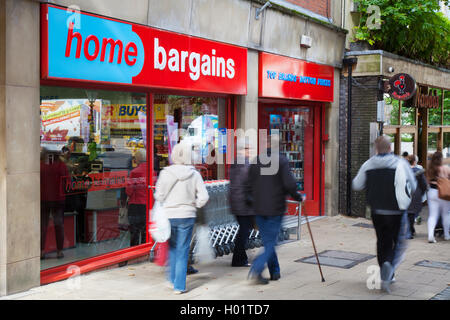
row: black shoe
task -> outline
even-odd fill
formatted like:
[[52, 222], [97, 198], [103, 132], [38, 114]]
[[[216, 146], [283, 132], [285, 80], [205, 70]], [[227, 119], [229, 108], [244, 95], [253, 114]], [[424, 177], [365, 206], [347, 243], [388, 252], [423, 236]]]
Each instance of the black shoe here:
[[274, 281], [279, 280], [281, 276], [280, 275], [279, 273], [276, 273], [270, 276], [270, 280]]
[[198, 273], [198, 270], [191, 266], [188, 266], [187, 271], [187, 275], [195, 274]]
[[231, 266], [234, 267], [250, 267], [251, 265], [250, 263], [238, 264], [233, 264], [232, 262]]

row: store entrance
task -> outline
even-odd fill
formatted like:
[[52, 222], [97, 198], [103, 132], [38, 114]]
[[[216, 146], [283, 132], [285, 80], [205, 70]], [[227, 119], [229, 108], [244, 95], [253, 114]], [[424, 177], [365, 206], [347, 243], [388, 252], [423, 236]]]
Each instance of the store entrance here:
[[306, 194], [307, 198], [303, 211], [309, 215], [322, 215], [323, 210], [322, 205], [323, 184], [322, 173], [323, 162], [321, 157], [322, 149], [320, 142], [322, 123], [322, 104], [300, 103], [292, 104], [288, 103], [284, 104], [278, 103], [265, 102], [259, 104], [259, 129], [268, 129], [272, 134], [274, 129], [278, 129], [280, 137], [280, 153], [284, 155], [288, 159], [291, 171], [297, 182], [297, 190]]

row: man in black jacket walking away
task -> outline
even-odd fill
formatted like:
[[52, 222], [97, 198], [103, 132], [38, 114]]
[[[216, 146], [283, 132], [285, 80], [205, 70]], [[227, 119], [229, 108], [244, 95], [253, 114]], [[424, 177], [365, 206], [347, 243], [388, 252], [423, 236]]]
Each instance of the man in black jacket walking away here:
[[249, 159], [250, 145], [243, 139], [238, 139], [237, 144], [237, 153], [238, 151], [237, 163], [231, 165], [230, 172], [230, 203], [232, 215], [235, 215], [239, 225], [239, 230], [235, 240], [235, 246], [231, 265], [234, 267], [242, 267], [249, 266], [248, 259], [246, 252], [246, 245], [251, 231], [254, 225], [254, 213], [252, 207], [249, 180], [249, 172], [250, 166]]
[[[267, 284], [269, 280], [261, 276], [267, 262], [270, 275], [270, 280], [278, 280], [280, 277], [280, 268], [275, 249], [280, 230], [283, 216], [286, 210], [286, 196], [289, 195], [296, 201], [304, 201], [303, 196], [298, 193], [295, 179], [290, 171], [288, 159], [279, 153], [278, 143], [279, 139], [277, 135], [272, 135], [267, 142], [267, 150], [260, 150], [267, 153], [269, 161], [266, 165], [265, 160], [261, 152], [257, 159], [257, 163], [251, 165], [249, 174], [253, 203], [253, 207], [256, 217], [256, 222], [259, 229], [264, 247], [264, 251], [254, 260], [249, 273], [249, 278], [256, 284]], [[273, 144], [273, 151], [270, 147], [271, 141]]]
[[383, 136], [376, 138], [375, 145], [377, 154], [365, 162], [361, 167], [357, 175], [353, 181], [353, 189], [358, 191], [366, 188], [366, 199], [371, 209], [371, 214], [377, 238], [377, 257], [381, 272], [382, 287], [385, 291], [390, 292], [389, 288], [393, 275], [394, 269], [393, 264], [396, 257], [395, 253], [399, 239], [399, 235], [402, 218], [410, 204], [412, 195], [416, 188], [416, 179], [407, 161], [391, 153], [391, 143], [388, 137]]

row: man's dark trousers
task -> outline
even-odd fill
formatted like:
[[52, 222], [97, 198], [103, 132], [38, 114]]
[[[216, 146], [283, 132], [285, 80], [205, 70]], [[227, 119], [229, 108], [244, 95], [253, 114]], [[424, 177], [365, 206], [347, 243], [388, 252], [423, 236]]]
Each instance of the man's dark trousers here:
[[282, 218], [282, 214], [277, 216], [256, 216], [256, 222], [259, 229], [264, 247], [264, 251], [255, 259], [253, 263], [250, 271], [252, 274], [259, 275], [263, 272], [266, 263], [267, 263], [270, 275], [280, 274], [280, 269], [275, 249], [277, 242], [281, 226]]
[[248, 258], [246, 252], [246, 244], [249, 238], [252, 229], [254, 225], [254, 216], [235, 216], [239, 224], [239, 230], [235, 240], [235, 246], [233, 254], [232, 262], [232, 266], [242, 266], [248, 264]]
[[383, 263], [387, 261], [392, 264], [394, 259], [396, 244], [397, 244], [400, 228], [401, 226], [402, 214], [385, 215], [381, 214], [377, 214], [372, 211], [372, 219], [375, 230], [377, 237], [377, 258], [380, 268], [382, 267]]

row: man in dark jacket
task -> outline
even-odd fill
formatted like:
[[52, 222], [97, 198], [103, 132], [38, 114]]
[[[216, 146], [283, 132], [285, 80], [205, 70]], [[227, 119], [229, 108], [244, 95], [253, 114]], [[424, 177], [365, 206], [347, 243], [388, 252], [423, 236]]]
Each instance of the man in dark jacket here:
[[239, 230], [235, 240], [235, 246], [231, 265], [234, 267], [249, 266], [248, 259], [245, 248], [251, 231], [254, 225], [254, 213], [252, 207], [249, 182], [249, 173], [250, 165], [248, 160], [249, 158], [249, 145], [245, 143], [245, 139], [239, 139], [237, 142], [237, 152], [241, 157], [238, 156], [236, 164], [231, 165], [230, 170], [230, 192], [229, 194], [231, 210], [232, 214], [235, 215], [239, 225]]
[[391, 144], [390, 139], [386, 136], [380, 136], [375, 141], [375, 146], [377, 154], [365, 162], [361, 167], [357, 175], [352, 182], [354, 190], [359, 191], [366, 189], [366, 199], [368, 204], [371, 208], [371, 215], [377, 238], [377, 257], [381, 272], [381, 288], [390, 293], [390, 286], [395, 269], [398, 264], [397, 260], [404, 248], [399, 248], [399, 235], [401, 230], [402, 218], [411, 202], [411, 194], [415, 191], [417, 183], [412, 171], [405, 160], [391, 153]]
[[[271, 160], [265, 165], [260, 153], [255, 164], [251, 164], [249, 176], [253, 202], [253, 207], [256, 217], [256, 222], [260, 232], [264, 247], [264, 251], [254, 261], [250, 270], [249, 277], [257, 284], [267, 284], [269, 280], [262, 277], [262, 273], [267, 262], [271, 280], [278, 280], [280, 277], [280, 268], [275, 249], [281, 226], [282, 218], [286, 210], [286, 196], [289, 195], [296, 201], [303, 201], [304, 197], [298, 193], [295, 179], [290, 171], [288, 159], [278, 152], [278, 138], [275, 134], [267, 143], [267, 150], [261, 150], [266, 153]], [[279, 167], [271, 174], [267, 174], [268, 168], [272, 168], [275, 166]], [[273, 142], [273, 151], [270, 147], [270, 142]]]

